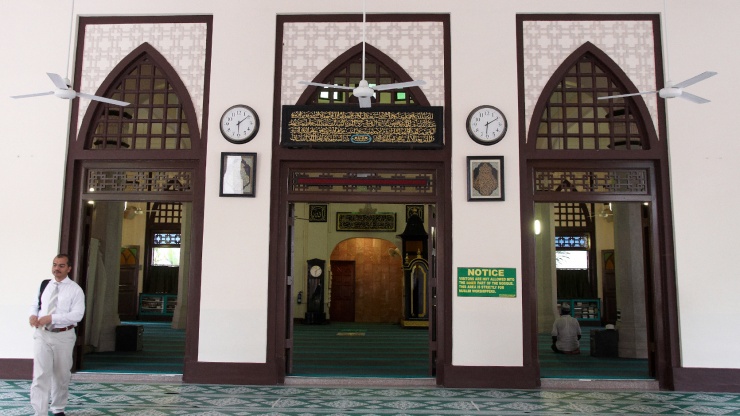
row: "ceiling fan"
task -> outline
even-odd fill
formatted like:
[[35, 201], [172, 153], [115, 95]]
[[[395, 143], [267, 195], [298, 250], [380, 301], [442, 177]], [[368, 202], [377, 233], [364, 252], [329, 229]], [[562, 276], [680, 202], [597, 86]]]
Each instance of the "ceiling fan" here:
[[110, 104], [121, 106], [128, 106], [130, 103], [80, 92], [77, 92], [71, 88], [71, 84], [69, 80], [63, 78], [59, 75], [55, 73], [47, 73], [56, 88], [55, 90], [37, 93], [21, 95], [11, 96], [11, 98], [26, 98], [40, 96], [53, 95], [57, 97], [70, 100], [77, 97], [81, 97]]
[[299, 81], [300, 84], [329, 88], [347, 90], [351, 90], [353, 95], [358, 98], [359, 102], [361, 108], [367, 108], [371, 107], [371, 99], [377, 91], [381, 91], [395, 89], [400, 89], [409, 87], [425, 85], [425, 81], [421, 80], [370, 86], [365, 77], [365, 31], [366, 22], [365, 1], [363, 0], [363, 17], [362, 28], [363, 32], [362, 39], [362, 78], [357, 87], [318, 83], [307, 81]]
[[[80, 92], [74, 90], [70, 81], [68, 78], [62, 78], [59, 74], [46, 72], [56, 88], [54, 90], [36, 93], [12, 96], [10, 97], [16, 99], [33, 97], [50, 95], [69, 100], [79, 97], [86, 98], [92, 100], [120, 106], [128, 106], [130, 103]], [[71, 7], [70, 30], [70, 38], [68, 50], [67, 65], [69, 69], [73, 33], [74, 15], [74, 0], [72, 0]]]
[[[657, 90], [634, 93], [600, 97], [597, 99], [612, 99], [640, 95], [652, 94], [657, 93], [659, 97], [666, 99], [680, 97], [698, 104], [708, 103], [710, 100], [685, 92], [683, 89], [713, 76], [717, 75], [717, 72], [707, 71], [676, 84], [672, 84], [669, 76], [664, 88]], [[665, 27], [667, 18], [667, 0], [663, 1], [663, 15], [661, 20], [662, 32], [664, 36], [666, 68], [670, 68], [668, 56], [668, 33]]]
[[598, 99], [612, 99], [640, 95], [652, 94], [657, 93], [662, 98], [671, 98], [680, 97], [699, 104], [707, 103], [711, 100], [706, 99], [684, 91], [683, 89], [713, 76], [718, 74], [717, 72], [707, 71], [679, 83], [673, 84], [669, 81], [665, 87], [659, 90], [645, 91], [635, 93], [598, 97]]

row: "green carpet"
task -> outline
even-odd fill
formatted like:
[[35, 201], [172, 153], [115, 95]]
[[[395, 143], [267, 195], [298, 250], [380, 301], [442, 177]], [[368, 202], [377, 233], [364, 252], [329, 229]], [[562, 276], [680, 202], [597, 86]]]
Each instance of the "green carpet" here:
[[[293, 376], [332, 377], [355, 377], [420, 378], [429, 377], [428, 331], [422, 328], [402, 328], [397, 324], [331, 323], [322, 325], [294, 325]], [[183, 368], [185, 341], [185, 330], [173, 330], [169, 322], [135, 322], [122, 322], [125, 325], [140, 325], [144, 326], [142, 351], [92, 353], [84, 355], [82, 372], [160, 374], [182, 374]], [[609, 358], [591, 357], [590, 352], [590, 330], [596, 328], [584, 327], [580, 355], [565, 355], [553, 353], [550, 348], [551, 340], [549, 334], [539, 334], [538, 344], [541, 378], [605, 379], [650, 379], [647, 359]]]
[[124, 325], [143, 325], [143, 347], [141, 351], [126, 351], [91, 353], [84, 355], [82, 363], [82, 372], [131, 373], [158, 374], [182, 374], [183, 369], [185, 342], [185, 330], [171, 329], [171, 322], [154, 322], [133, 321], [120, 323]]
[[609, 379], [653, 379], [649, 376], [647, 359], [612, 358], [592, 357], [590, 345], [590, 330], [595, 329], [602, 329], [604, 328], [583, 327], [580, 343], [581, 354], [577, 355], [556, 354], [551, 349], [552, 339], [550, 334], [538, 334], [538, 349], [540, 365], [540, 378]]
[[417, 378], [429, 377], [429, 364], [428, 331], [420, 328], [403, 328], [399, 325], [366, 323], [331, 323], [318, 325], [294, 325], [294, 332], [293, 376]]

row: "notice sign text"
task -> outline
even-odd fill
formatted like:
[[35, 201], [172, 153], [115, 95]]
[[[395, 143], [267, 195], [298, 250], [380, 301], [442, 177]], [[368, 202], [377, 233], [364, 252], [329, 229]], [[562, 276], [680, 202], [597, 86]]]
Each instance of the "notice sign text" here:
[[460, 267], [457, 274], [458, 278], [458, 296], [477, 297], [516, 297], [516, 268], [470, 268]]

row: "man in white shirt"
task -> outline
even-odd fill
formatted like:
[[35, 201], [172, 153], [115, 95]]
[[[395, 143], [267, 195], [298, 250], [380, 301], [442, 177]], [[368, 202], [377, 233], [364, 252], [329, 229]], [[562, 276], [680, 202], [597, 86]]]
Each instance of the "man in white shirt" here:
[[551, 347], [555, 353], [574, 354], [580, 354], [579, 341], [581, 338], [581, 329], [578, 320], [570, 315], [570, 305], [564, 302], [561, 307], [561, 315], [555, 321], [551, 332], [553, 343]]
[[85, 309], [84, 293], [78, 284], [68, 277], [72, 268], [68, 254], [59, 254], [53, 259], [52, 272], [53, 277], [42, 291], [34, 300], [29, 319], [30, 325], [35, 328], [34, 337], [34, 354], [33, 381], [31, 385], [30, 398], [36, 416], [47, 416], [50, 409], [55, 416], [64, 416], [64, 410], [68, 401], [74, 347], [76, 339], [75, 328], [84, 315]]

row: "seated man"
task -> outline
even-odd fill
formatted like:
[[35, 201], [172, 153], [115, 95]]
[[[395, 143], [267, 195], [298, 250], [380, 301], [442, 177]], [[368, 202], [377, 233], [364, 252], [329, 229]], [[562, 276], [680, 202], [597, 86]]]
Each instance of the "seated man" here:
[[574, 354], [580, 354], [579, 341], [581, 338], [581, 329], [578, 320], [570, 315], [570, 305], [564, 302], [561, 307], [560, 316], [555, 320], [551, 334], [553, 342], [551, 348], [555, 353]]

